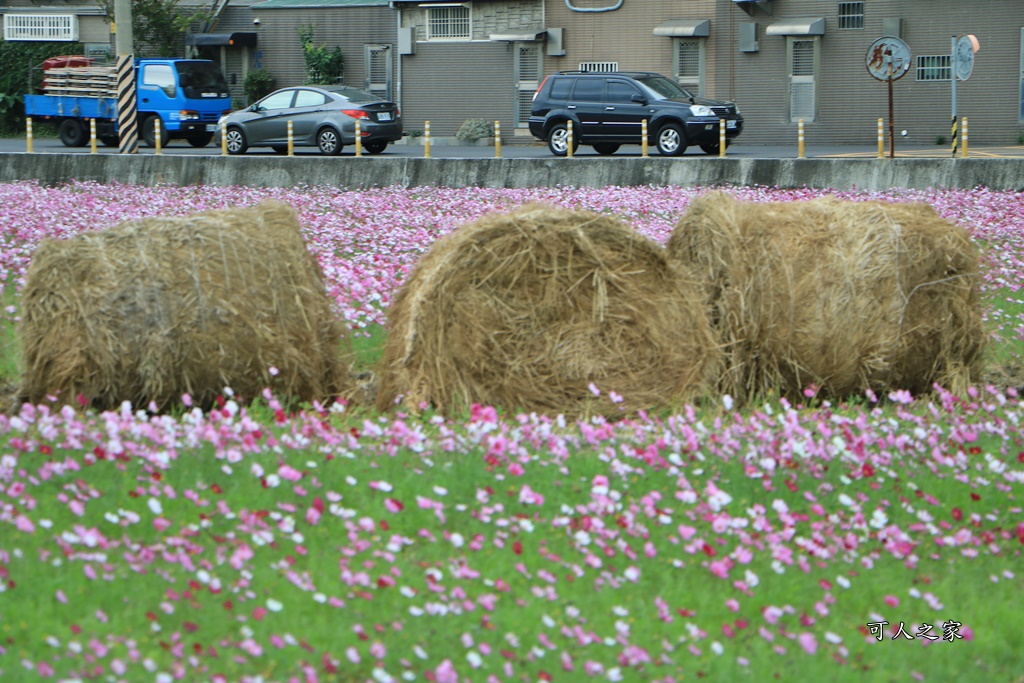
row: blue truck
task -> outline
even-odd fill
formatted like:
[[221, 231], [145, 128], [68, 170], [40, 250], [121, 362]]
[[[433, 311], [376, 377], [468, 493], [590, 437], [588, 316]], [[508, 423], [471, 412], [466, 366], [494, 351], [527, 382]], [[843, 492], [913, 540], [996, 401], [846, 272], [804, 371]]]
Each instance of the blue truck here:
[[[156, 121], [160, 122], [161, 146], [173, 139], [184, 139], [197, 148], [205, 146], [214, 138], [219, 118], [231, 110], [231, 98], [228, 85], [217, 63], [208, 60], [143, 58], [135, 60], [137, 115], [138, 129], [144, 145], [156, 145]], [[90, 119], [95, 119], [97, 139], [107, 146], [118, 146], [116, 68], [111, 66], [94, 66], [87, 58], [52, 58], [43, 64], [43, 94], [29, 94], [24, 97], [26, 117], [55, 121], [63, 145], [74, 147], [90, 144]]]

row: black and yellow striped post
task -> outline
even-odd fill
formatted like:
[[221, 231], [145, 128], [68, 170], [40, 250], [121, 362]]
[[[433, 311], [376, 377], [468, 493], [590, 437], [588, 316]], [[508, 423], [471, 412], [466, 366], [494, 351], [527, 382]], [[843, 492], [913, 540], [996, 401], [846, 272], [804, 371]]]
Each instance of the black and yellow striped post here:
[[130, 54], [120, 54], [117, 61], [117, 81], [118, 109], [117, 114], [119, 141], [119, 154], [133, 154], [138, 152], [138, 130], [137, 126], [135, 76], [134, 57]]
[[957, 154], [958, 146], [958, 118], [955, 114], [952, 118], [951, 131], [951, 136], [952, 140], [951, 147], [951, 156], [955, 158]]

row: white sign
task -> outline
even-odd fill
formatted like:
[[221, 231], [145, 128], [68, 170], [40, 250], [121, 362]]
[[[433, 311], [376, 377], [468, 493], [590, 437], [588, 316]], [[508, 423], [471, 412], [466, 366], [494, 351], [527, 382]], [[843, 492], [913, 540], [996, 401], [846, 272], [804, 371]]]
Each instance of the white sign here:
[[889, 36], [876, 39], [869, 48], [866, 54], [866, 68], [874, 78], [884, 81], [889, 79], [896, 80], [900, 78], [909, 71], [911, 64], [911, 54], [908, 45], [899, 38]]

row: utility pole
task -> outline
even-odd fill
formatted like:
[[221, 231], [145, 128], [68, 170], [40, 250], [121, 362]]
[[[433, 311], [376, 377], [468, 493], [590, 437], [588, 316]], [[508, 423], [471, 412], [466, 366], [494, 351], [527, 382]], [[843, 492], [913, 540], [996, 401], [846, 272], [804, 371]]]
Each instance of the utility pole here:
[[133, 49], [133, 37], [131, 0], [115, 0], [114, 8], [115, 42], [117, 57], [117, 121], [119, 137], [119, 154], [135, 154], [138, 150], [137, 101], [135, 82], [135, 71]]

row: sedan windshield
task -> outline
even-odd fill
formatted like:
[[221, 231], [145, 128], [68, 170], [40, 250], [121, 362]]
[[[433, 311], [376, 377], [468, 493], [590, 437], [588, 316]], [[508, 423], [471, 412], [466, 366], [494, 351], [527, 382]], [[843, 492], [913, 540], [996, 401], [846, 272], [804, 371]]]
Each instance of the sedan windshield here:
[[654, 76], [650, 77], [643, 77], [636, 79], [641, 83], [660, 95], [666, 98], [673, 99], [693, 99], [694, 96], [684, 88], [673, 81], [663, 76]]
[[354, 88], [341, 86], [337, 87], [323, 88], [341, 98], [345, 99], [353, 103], [361, 103], [376, 102], [381, 100], [381, 98], [370, 93]]

